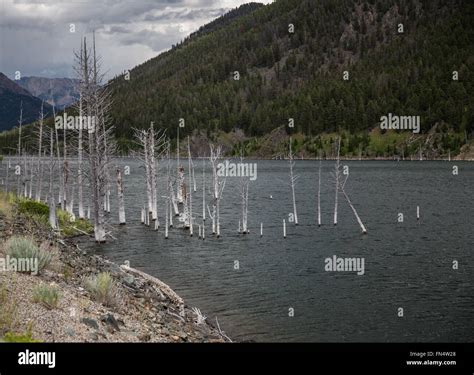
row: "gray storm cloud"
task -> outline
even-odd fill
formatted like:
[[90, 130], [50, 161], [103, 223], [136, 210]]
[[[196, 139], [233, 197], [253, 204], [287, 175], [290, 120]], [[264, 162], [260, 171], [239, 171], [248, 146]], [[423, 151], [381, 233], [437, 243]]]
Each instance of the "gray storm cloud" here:
[[[81, 36], [96, 32], [96, 42], [109, 78], [149, 59], [183, 39], [202, 25], [223, 14], [227, 11], [249, 1], [240, 0], [95, 0], [2, 0], [0, 16], [0, 70], [12, 79], [17, 70], [23, 76], [74, 77], [73, 65], [73, 51], [79, 48]], [[70, 32], [73, 24], [76, 32]]]

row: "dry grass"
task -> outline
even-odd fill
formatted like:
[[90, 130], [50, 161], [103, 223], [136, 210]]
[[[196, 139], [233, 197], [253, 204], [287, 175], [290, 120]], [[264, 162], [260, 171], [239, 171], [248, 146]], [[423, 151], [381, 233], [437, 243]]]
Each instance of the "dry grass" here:
[[106, 272], [102, 272], [95, 276], [90, 277], [85, 279], [84, 284], [86, 289], [91, 295], [94, 300], [106, 306], [113, 307], [117, 307], [119, 300], [119, 293], [117, 285], [115, 281], [110, 274]]
[[0, 191], [0, 214], [4, 215], [7, 219], [11, 219], [13, 216], [13, 208], [14, 196], [10, 193], [5, 193], [4, 191]]
[[51, 263], [52, 257], [52, 253], [49, 251], [38, 247], [33, 239], [29, 237], [13, 236], [9, 238], [5, 244], [5, 248], [6, 252], [11, 258], [20, 259], [37, 259], [37, 263], [38, 269], [35, 271], [40, 272], [47, 267]]
[[16, 311], [17, 307], [12, 295], [9, 292], [7, 287], [0, 279], [0, 338], [6, 333], [10, 331], [14, 330], [17, 324], [16, 319]]
[[52, 285], [40, 284], [33, 289], [33, 300], [35, 303], [39, 303], [46, 307], [46, 308], [51, 309], [57, 308], [60, 298], [60, 293], [57, 287]]

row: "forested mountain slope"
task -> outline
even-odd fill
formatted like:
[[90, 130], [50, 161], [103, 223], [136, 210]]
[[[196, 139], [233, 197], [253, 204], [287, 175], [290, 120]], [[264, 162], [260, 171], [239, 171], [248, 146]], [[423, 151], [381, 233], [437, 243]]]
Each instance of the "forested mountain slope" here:
[[[215, 30], [192, 37], [170, 50], [131, 70], [129, 82], [122, 75], [111, 82], [114, 99], [113, 115], [119, 137], [129, 138], [133, 127], [149, 126], [150, 120], [168, 129], [168, 135], [175, 136], [179, 117], [186, 120], [185, 134], [197, 129], [212, 133], [218, 130], [228, 132], [236, 128], [243, 130], [247, 136], [262, 136], [288, 123], [288, 118], [295, 118], [295, 131], [308, 135], [331, 132], [364, 133], [377, 126], [381, 116], [390, 112], [401, 115], [420, 115], [423, 133], [437, 124], [436, 132], [457, 132], [467, 138], [473, 130], [474, 106], [472, 97], [474, 56], [473, 45], [474, 5], [469, 1], [380, 0], [356, 2], [349, 0], [278, 0], [271, 4], [258, 8]], [[349, 71], [349, 80], [343, 80], [343, 71]], [[453, 80], [453, 71], [458, 71], [458, 80]], [[241, 75], [239, 80], [234, 79], [236, 70]], [[289, 32], [289, 24], [294, 25], [294, 33]]]

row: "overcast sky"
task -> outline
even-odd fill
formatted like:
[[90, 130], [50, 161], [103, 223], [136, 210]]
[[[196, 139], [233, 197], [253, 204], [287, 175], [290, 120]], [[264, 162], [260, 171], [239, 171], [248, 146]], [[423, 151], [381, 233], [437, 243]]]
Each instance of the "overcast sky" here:
[[[16, 71], [20, 71], [22, 76], [67, 77], [74, 77], [73, 64], [73, 50], [80, 48], [81, 35], [89, 35], [95, 28], [97, 49], [103, 60], [103, 66], [108, 69], [107, 79], [139, 64], [167, 49], [203, 25], [223, 14], [227, 11], [251, 0], [0, 0], [0, 71], [13, 79]], [[253, 0], [262, 3], [270, 3], [272, 0]], [[70, 32], [71, 24], [75, 25], [75, 33]]]

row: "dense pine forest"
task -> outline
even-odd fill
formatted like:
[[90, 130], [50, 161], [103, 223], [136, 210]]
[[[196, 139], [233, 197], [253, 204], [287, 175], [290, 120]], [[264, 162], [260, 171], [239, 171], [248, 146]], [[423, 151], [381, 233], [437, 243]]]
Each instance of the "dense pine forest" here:
[[[308, 157], [331, 152], [332, 133], [343, 134], [341, 150], [343, 155], [383, 156], [416, 154], [421, 147], [426, 155], [436, 157], [460, 151], [463, 145], [470, 142], [474, 128], [473, 82], [474, 50], [474, 4], [469, 1], [375, 0], [355, 2], [351, 0], [278, 0], [269, 5], [247, 4], [208, 24], [168, 51], [132, 69], [127, 80], [125, 75], [115, 77], [109, 84], [113, 97], [112, 115], [119, 147], [124, 152], [133, 146], [130, 140], [134, 128], [147, 128], [152, 121], [175, 139], [179, 120], [186, 120], [180, 135], [193, 134], [208, 140], [223, 134], [238, 134], [230, 140], [226, 151], [236, 153], [243, 149], [247, 155], [276, 156], [278, 149], [267, 144], [276, 144], [288, 133], [294, 134], [296, 152]], [[385, 136], [379, 130], [380, 117], [389, 113], [421, 116], [421, 137], [406, 131]], [[288, 126], [290, 118], [294, 120], [294, 128]]]
[[[175, 135], [179, 117], [186, 120], [185, 133], [203, 129], [208, 133], [241, 129], [249, 136], [262, 136], [281, 126], [287, 125], [289, 118], [294, 118], [294, 131], [312, 136], [325, 132], [362, 132], [361, 139], [353, 143], [368, 141], [364, 133], [378, 126], [380, 116], [389, 112], [420, 116], [422, 131], [426, 132], [436, 125], [436, 132], [454, 131], [464, 136], [443, 138], [444, 146], [456, 148], [472, 133], [474, 122], [474, 107], [472, 98], [474, 57], [473, 40], [474, 5], [468, 1], [403, 1], [381, 0], [356, 3], [348, 1], [281, 0], [252, 12], [199, 37], [191, 37], [171, 50], [133, 69], [128, 82], [119, 76], [111, 82], [114, 94], [114, 117], [119, 136], [129, 138], [132, 127], [147, 126], [151, 120], [168, 129], [170, 135]], [[343, 80], [343, 71], [349, 71], [349, 80]], [[457, 71], [459, 79], [453, 81], [453, 71]], [[241, 75], [239, 80], [234, 79], [236, 70]], [[403, 24], [403, 34], [398, 31], [399, 24]], [[289, 32], [289, 26], [294, 25], [294, 33]]]

